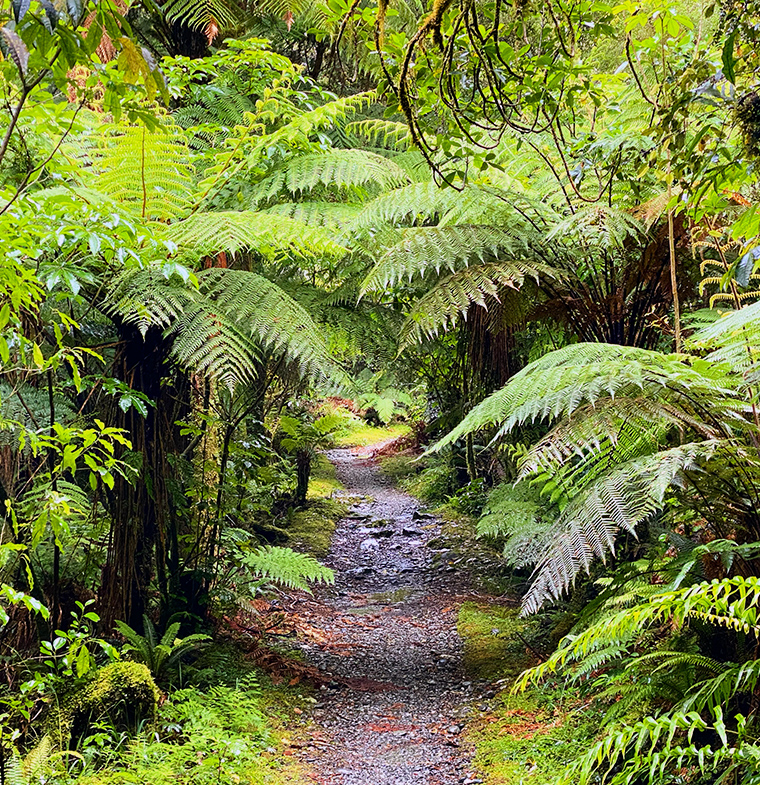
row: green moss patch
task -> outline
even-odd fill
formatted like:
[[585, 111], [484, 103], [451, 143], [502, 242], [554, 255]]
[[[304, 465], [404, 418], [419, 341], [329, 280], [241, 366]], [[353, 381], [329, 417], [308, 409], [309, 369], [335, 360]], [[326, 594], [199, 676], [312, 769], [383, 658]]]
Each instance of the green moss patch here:
[[575, 705], [569, 704], [564, 707], [557, 699], [559, 694], [550, 692], [522, 695], [502, 694], [495, 710], [479, 718], [470, 728], [469, 739], [476, 747], [474, 766], [488, 785], [549, 785], [557, 780], [559, 772], [567, 765], [586, 751], [599, 726], [600, 718]]
[[478, 678], [494, 679], [515, 677], [525, 669], [536, 663], [536, 659], [524, 641], [526, 621], [519, 618], [517, 609], [498, 605], [467, 602], [460, 609], [458, 621], [458, 631], [464, 642], [464, 656], [465, 666], [472, 675]]
[[398, 423], [385, 427], [376, 427], [363, 423], [350, 423], [343, 434], [337, 437], [336, 444], [341, 447], [367, 446], [406, 435], [411, 431], [410, 427], [403, 423]]

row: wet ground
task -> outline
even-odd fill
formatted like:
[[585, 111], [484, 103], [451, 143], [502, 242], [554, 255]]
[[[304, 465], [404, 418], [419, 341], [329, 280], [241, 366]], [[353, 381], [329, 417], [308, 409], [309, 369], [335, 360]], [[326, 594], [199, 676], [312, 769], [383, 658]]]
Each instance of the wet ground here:
[[302, 757], [312, 769], [315, 780], [326, 785], [449, 785], [481, 782], [470, 770], [471, 751], [462, 739], [463, 724], [485, 685], [472, 685], [462, 667], [462, 643], [456, 631], [458, 607], [471, 595], [466, 577], [452, 568], [428, 543], [440, 533], [440, 522], [421, 510], [418, 501], [391, 486], [380, 474], [374, 462], [355, 450], [345, 449], [328, 453], [348, 494], [357, 497], [348, 516], [338, 524], [327, 563], [336, 571], [336, 584], [300, 601], [292, 608], [303, 626], [314, 631], [299, 644], [307, 659], [333, 678], [321, 688], [313, 717], [318, 725]]

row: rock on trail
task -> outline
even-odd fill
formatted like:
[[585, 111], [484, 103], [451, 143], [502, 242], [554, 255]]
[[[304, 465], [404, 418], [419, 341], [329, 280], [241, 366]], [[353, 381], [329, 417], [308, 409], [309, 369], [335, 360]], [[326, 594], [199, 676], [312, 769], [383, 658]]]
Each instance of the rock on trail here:
[[473, 689], [462, 669], [462, 643], [456, 631], [457, 611], [468, 592], [465, 578], [459, 574], [437, 570], [426, 542], [439, 534], [440, 522], [419, 511], [419, 503], [384, 480], [374, 463], [346, 448], [327, 453], [348, 493], [361, 498], [337, 527], [327, 562], [336, 572], [335, 586], [319, 590], [314, 597], [299, 600], [292, 609], [302, 624], [319, 632], [298, 644], [308, 660], [334, 679], [320, 691], [313, 717], [319, 726], [305, 756], [317, 781], [328, 785], [448, 785], [481, 782], [469, 772], [471, 753], [460, 737]]

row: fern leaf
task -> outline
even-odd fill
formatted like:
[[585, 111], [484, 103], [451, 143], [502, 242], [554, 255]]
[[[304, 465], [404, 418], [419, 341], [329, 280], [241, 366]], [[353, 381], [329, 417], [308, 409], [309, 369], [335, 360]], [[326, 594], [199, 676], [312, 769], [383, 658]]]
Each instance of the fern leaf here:
[[496, 263], [476, 265], [457, 272], [440, 280], [428, 293], [415, 302], [401, 331], [400, 346], [404, 348], [432, 337], [454, 326], [461, 316], [466, 320], [471, 306], [487, 307], [488, 299], [499, 300], [500, 292], [506, 287], [517, 289], [522, 285], [526, 274], [551, 276], [551, 271], [543, 265], [534, 265], [530, 269], [524, 263], [513, 264], [509, 260]]
[[719, 404], [728, 418], [743, 404], [732, 397], [735, 380], [726, 369], [693, 366], [677, 357], [639, 348], [600, 343], [579, 343], [551, 352], [529, 365], [513, 377], [507, 385], [487, 398], [470, 412], [454, 430], [435, 445], [434, 450], [438, 450], [467, 434], [489, 426], [498, 426], [500, 435], [523, 423], [568, 416], [582, 406], [615, 397], [647, 397], [651, 400], [676, 404], [688, 412], [688, 398], [695, 396], [711, 401], [711, 407]]
[[339, 257], [346, 252], [346, 248], [336, 242], [332, 233], [320, 227], [310, 226], [288, 217], [260, 212], [240, 211], [197, 213], [182, 221], [170, 225], [165, 232], [166, 238], [197, 256], [215, 255], [221, 252], [236, 254], [243, 250], [252, 250], [271, 258], [283, 253], [311, 256]]
[[559, 533], [550, 541], [547, 556], [537, 565], [534, 581], [523, 600], [523, 613], [535, 613], [547, 600], [559, 598], [573, 583], [581, 571], [588, 571], [594, 558], [605, 560], [608, 553], [614, 553], [615, 540], [619, 532], [625, 531], [635, 535], [637, 527], [661, 509], [666, 491], [681, 478], [685, 471], [696, 468], [714, 455], [721, 445], [717, 440], [684, 445], [631, 461], [604, 475], [575, 498], [564, 511], [557, 522], [556, 529]]
[[93, 154], [93, 165], [97, 173], [97, 188], [118, 203], [144, 218], [162, 221], [178, 217], [189, 207], [192, 196], [191, 169], [187, 162], [190, 158], [185, 137], [174, 127], [161, 125], [157, 131], [150, 131], [143, 126], [117, 126], [113, 131], [101, 137]]
[[[240, 18], [236, 5], [226, 0], [165, 0], [163, 11], [168, 21], [173, 23], [178, 22], [183, 24], [192, 29], [207, 32], [212, 29], [223, 30], [229, 30], [234, 28], [239, 24]], [[210, 37], [212, 41], [216, 34]]]
[[333, 571], [322, 565], [313, 557], [283, 547], [265, 546], [244, 554], [242, 562], [256, 580], [265, 580], [282, 586], [286, 588], [310, 591], [310, 584], [319, 583], [331, 583], [335, 580]]
[[538, 274], [537, 265], [531, 261], [532, 255], [526, 242], [508, 230], [483, 226], [457, 226], [444, 228], [432, 227], [418, 228], [406, 230], [402, 242], [388, 250], [361, 285], [362, 292], [382, 291], [405, 278], [411, 281], [415, 277], [446, 269], [453, 273], [458, 269], [475, 263], [498, 262], [508, 257], [516, 273], [534, 276]]
[[252, 198], [252, 205], [272, 200], [284, 192], [295, 196], [319, 187], [332, 187], [342, 191], [370, 187], [385, 189], [394, 187], [407, 180], [406, 172], [395, 164], [389, 158], [362, 150], [345, 149], [298, 156], [289, 160], [265, 178], [255, 187]]

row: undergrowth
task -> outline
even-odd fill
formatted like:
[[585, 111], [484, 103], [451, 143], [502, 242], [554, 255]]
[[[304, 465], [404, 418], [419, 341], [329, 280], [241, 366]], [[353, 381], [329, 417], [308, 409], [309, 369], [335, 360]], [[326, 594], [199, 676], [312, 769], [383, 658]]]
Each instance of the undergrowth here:
[[221, 642], [205, 652], [185, 676], [194, 684], [170, 692], [158, 711], [154, 722], [146, 722], [137, 734], [131, 737], [105, 724], [96, 727], [66, 759], [52, 755], [44, 781], [56, 785], [211, 785], [215, 783], [245, 783], [249, 785], [282, 785], [301, 781], [299, 770], [288, 762], [284, 754], [295, 717], [299, 717], [309, 700], [301, 686], [297, 689], [276, 685], [235, 647]]
[[469, 602], [460, 607], [458, 630], [463, 639], [465, 667], [472, 677], [494, 681], [503, 689], [485, 709], [468, 724], [468, 738], [475, 746], [474, 767], [487, 785], [549, 785], [564, 766], [582, 754], [594, 738], [602, 720], [599, 712], [582, 705], [576, 695], [559, 688], [545, 687], [511, 695], [510, 688], [516, 676], [539, 661], [540, 652], [535, 650], [542, 633], [536, 621], [519, 618], [517, 609], [494, 604]]

